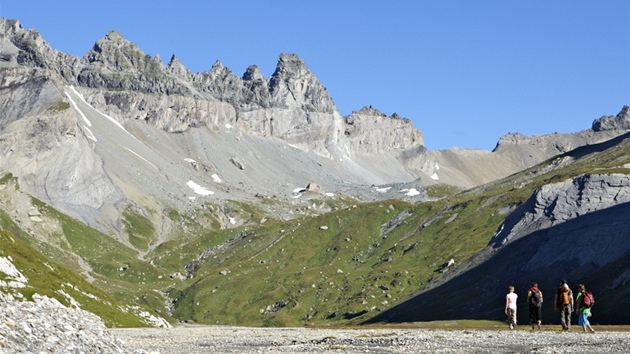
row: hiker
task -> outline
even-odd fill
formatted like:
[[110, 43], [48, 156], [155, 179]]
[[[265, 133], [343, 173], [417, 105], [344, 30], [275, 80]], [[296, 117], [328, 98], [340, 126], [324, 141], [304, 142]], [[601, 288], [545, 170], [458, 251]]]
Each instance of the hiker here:
[[562, 280], [559, 287], [556, 292], [554, 300], [554, 312], [560, 312], [560, 318], [562, 326], [562, 330], [566, 331], [570, 330], [571, 322], [571, 315], [574, 305], [572, 292], [566, 280]]
[[508, 294], [506, 295], [505, 310], [505, 314], [506, 314], [510, 329], [514, 329], [517, 323], [516, 316], [516, 309], [517, 311], [516, 303], [518, 295], [514, 291], [514, 286], [508, 286]]
[[584, 332], [587, 332], [587, 327], [590, 332], [595, 332], [593, 328], [592, 328], [588, 319], [591, 315], [591, 308], [594, 302], [593, 299], [592, 294], [586, 291], [584, 284], [579, 284], [577, 288], [578, 293], [576, 299], [575, 309], [578, 319], [578, 325], [582, 326]]
[[537, 328], [540, 332], [541, 328], [541, 313], [543, 300], [543, 296], [542, 292], [538, 288], [538, 282], [532, 282], [531, 286], [528, 290], [527, 300], [529, 305], [529, 313], [530, 325], [534, 331], [537, 324]]

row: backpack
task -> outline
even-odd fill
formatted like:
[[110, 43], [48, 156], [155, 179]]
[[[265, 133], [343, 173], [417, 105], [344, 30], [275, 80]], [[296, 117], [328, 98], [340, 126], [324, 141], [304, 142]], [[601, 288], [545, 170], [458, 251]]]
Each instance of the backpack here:
[[557, 288], [556, 297], [557, 305], [560, 307], [567, 305], [571, 303], [572, 293], [570, 289], [565, 291], [561, 286], [558, 290]]
[[591, 308], [594, 304], [595, 302], [593, 294], [591, 292], [585, 291], [582, 295], [582, 307], [589, 308]]
[[536, 290], [532, 290], [529, 298], [530, 300], [530, 306], [535, 307], [541, 307], [542, 305], [542, 294], [541, 292]]

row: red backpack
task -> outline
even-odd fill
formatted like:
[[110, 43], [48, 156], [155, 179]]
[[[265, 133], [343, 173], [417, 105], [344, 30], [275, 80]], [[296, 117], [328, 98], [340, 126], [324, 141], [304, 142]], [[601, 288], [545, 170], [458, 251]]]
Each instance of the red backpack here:
[[594, 304], [595, 302], [593, 294], [590, 292], [586, 291], [582, 293], [582, 307], [589, 308], [591, 308]]

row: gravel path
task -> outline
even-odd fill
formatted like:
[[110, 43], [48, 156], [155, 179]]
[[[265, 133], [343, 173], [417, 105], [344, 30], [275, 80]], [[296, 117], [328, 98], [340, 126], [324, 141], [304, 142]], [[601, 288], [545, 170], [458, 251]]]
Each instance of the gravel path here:
[[354, 330], [291, 328], [260, 328], [201, 326], [180, 326], [167, 329], [113, 329], [109, 332], [115, 337], [122, 340], [128, 348], [141, 349], [149, 353], [159, 352], [163, 354], [224, 353], [313, 353], [332, 352], [355, 353], [627, 353], [630, 349], [630, 334], [626, 332], [611, 332], [583, 333], [576, 331], [566, 332], [547, 330], [540, 332], [531, 332], [527, 330], [455, 330], [451, 331], [419, 329], [358, 329]]
[[60, 354], [75, 353], [104, 354], [158, 354], [234, 353], [306, 353], [338, 352], [349, 353], [593, 353], [630, 353], [630, 332], [600, 331], [593, 333], [581, 333], [577, 327], [571, 332], [560, 332], [558, 326], [550, 326], [541, 332], [532, 332], [525, 329], [512, 331], [506, 330], [445, 330], [389, 328], [353, 329], [267, 328], [183, 325], [167, 328], [107, 329], [100, 318], [80, 309], [65, 307], [56, 300], [35, 294], [34, 301], [22, 301], [0, 292], [0, 354], [29, 353], [45, 353]]

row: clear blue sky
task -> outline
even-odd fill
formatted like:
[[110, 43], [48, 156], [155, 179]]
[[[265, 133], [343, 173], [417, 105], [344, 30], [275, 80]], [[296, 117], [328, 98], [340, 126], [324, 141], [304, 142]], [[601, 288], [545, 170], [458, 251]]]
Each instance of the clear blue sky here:
[[397, 113], [410, 119], [422, 133], [429, 150], [451, 147], [493, 149], [499, 137], [511, 131], [527, 135], [576, 132], [590, 127], [593, 120], [603, 115], [616, 115], [630, 100], [630, 1], [624, 0], [440, 1], [330, 0], [304, 1], [295, 0], [153, 1], [110, 0], [106, 1], [41, 0], [17, 1], [0, 0], [0, 17], [20, 20], [25, 27], [37, 29], [53, 48], [81, 57], [109, 30], [117, 30], [149, 55], [159, 54], [166, 64], [173, 53], [193, 72], [207, 71], [217, 59], [240, 77], [250, 64], [258, 64], [266, 78], [273, 73], [280, 53], [297, 53], [328, 90], [343, 116], [369, 104], [389, 115]]

